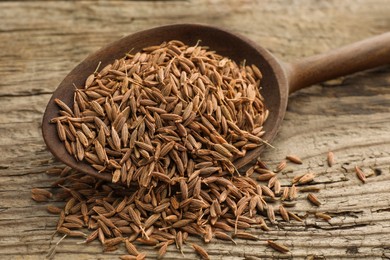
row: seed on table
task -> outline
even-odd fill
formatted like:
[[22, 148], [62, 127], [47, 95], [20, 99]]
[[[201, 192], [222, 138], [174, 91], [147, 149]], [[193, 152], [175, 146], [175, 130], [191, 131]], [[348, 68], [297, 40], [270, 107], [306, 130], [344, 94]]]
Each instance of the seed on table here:
[[327, 162], [329, 167], [332, 167], [333, 166], [335, 162], [334, 153], [330, 151], [329, 151], [327, 155]]
[[197, 254], [201, 257], [203, 258], [201, 259], [210, 259], [210, 258], [206, 250], [200, 246], [194, 243], [191, 245]]
[[311, 173], [308, 173], [299, 178], [298, 183], [299, 184], [306, 184], [313, 181], [315, 176], [315, 174], [310, 172]]
[[289, 248], [284, 245], [281, 244], [273, 241], [271, 240], [267, 240], [267, 244], [272, 248], [277, 251], [283, 253], [288, 253], [290, 251]]
[[85, 242], [88, 243], [92, 242], [93, 241], [97, 238], [98, 238], [98, 236], [99, 230], [96, 230], [94, 231], [87, 236]]
[[253, 240], [256, 241], [260, 239], [256, 236], [252, 234], [245, 232], [236, 232], [235, 234], [234, 232], [234, 237], [237, 238], [245, 239], [249, 240]]
[[167, 252], [167, 248], [169, 244], [168, 242], [164, 242], [163, 244], [158, 251], [158, 257], [156, 258], [160, 259], [163, 258], [163, 257], [166, 253]]
[[307, 198], [312, 204], [316, 206], [320, 206], [322, 204], [314, 194], [310, 193], [307, 196]]
[[295, 200], [297, 197], [298, 191], [296, 186], [295, 185], [294, 183], [289, 189], [289, 199], [291, 200]]
[[300, 222], [303, 222], [303, 219], [299, 217], [299, 216], [294, 213], [290, 211], [288, 211], [289, 216], [296, 220]]
[[31, 198], [34, 200], [38, 202], [46, 202], [50, 199], [46, 196], [41, 194], [33, 194], [32, 193]]
[[121, 260], [137, 260], [137, 256], [135, 255], [123, 255], [119, 257]]
[[297, 164], [301, 164], [303, 163], [302, 161], [298, 156], [294, 155], [290, 155], [286, 156], [286, 159], [292, 162]]
[[282, 160], [276, 167], [275, 172], [279, 172], [283, 170], [287, 165], [287, 162], [284, 160]]
[[281, 205], [279, 207], [279, 212], [283, 219], [284, 220], [288, 222], [289, 222], [289, 218], [288, 211], [283, 207], [285, 206]]
[[355, 169], [356, 175], [363, 184], [366, 183], [366, 176], [362, 170], [357, 166], [355, 166]]
[[31, 191], [32, 194], [35, 195], [40, 195], [45, 197], [49, 199], [52, 198], [53, 194], [50, 192], [44, 189], [38, 188], [33, 188]]
[[47, 206], [47, 210], [49, 213], [56, 214], [60, 214], [62, 210], [61, 208], [51, 205], [49, 205]]
[[316, 212], [315, 215], [315, 217], [323, 219], [327, 221], [331, 220], [332, 217], [329, 215], [325, 213], [320, 212]]

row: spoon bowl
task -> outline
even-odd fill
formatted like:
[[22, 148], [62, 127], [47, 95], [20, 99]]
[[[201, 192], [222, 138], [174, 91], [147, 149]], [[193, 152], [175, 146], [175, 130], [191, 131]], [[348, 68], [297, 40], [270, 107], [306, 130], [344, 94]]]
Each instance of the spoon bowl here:
[[[51, 119], [58, 116], [59, 108], [53, 100], [57, 98], [66, 103], [71, 108], [73, 104], [74, 86], [83, 86], [87, 77], [95, 71], [97, 65], [101, 62], [101, 68], [124, 56], [129, 51], [136, 52], [147, 46], [158, 45], [165, 41], [179, 40], [188, 45], [194, 45], [201, 39], [201, 46], [208, 46], [219, 54], [227, 57], [239, 63], [245, 60], [246, 64], [256, 64], [262, 72], [263, 76], [261, 83], [261, 93], [264, 98], [264, 102], [269, 111], [269, 116], [264, 125], [265, 133], [262, 138], [270, 143], [275, 137], [285, 114], [289, 94], [309, 85], [339, 76], [385, 64], [390, 62], [390, 32], [337, 50], [329, 53], [306, 58], [294, 63], [289, 64], [278, 61], [270, 52], [245, 37], [217, 27], [195, 24], [178, 24], [154, 28], [135, 33], [110, 44], [87, 57], [69, 73], [54, 92], [48, 104], [43, 117], [42, 130], [44, 141], [52, 154], [67, 165], [79, 171], [100, 179], [111, 181], [112, 175], [100, 173], [84, 161], [80, 162], [67, 152], [64, 145], [58, 137], [55, 124], [50, 123]], [[250, 151], [243, 157], [234, 162], [235, 166], [239, 169], [253, 161], [258, 157], [266, 145], [262, 145], [256, 149]], [[355, 58], [356, 54], [371, 55], [367, 59]]]

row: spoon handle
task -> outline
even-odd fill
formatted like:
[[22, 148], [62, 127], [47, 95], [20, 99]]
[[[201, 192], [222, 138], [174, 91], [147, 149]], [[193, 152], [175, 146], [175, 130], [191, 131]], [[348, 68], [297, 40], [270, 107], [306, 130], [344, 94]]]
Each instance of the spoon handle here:
[[295, 62], [285, 64], [285, 68], [289, 81], [289, 92], [290, 94], [298, 90], [311, 85], [341, 76], [387, 64], [390, 64], [390, 32], [388, 32], [383, 34], [336, 49], [326, 53], [304, 58]]

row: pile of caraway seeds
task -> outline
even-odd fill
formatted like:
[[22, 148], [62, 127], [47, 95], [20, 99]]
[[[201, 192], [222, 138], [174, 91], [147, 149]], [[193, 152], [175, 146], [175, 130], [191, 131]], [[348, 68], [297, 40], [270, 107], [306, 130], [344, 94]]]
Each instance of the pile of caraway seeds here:
[[[235, 244], [235, 239], [259, 240], [257, 236], [250, 233], [250, 228], [260, 228], [266, 231], [277, 221], [276, 215], [284, 221], [303, 220], [285, 208], [296, 200], [298, 191], [295, 185], [311, 182], [315, 174], [309, 173], [295, 178], [291, 186], [283, 188], [276, 173], [287, 165], [284, 160], [274, 172], [259, 160], [245, 172], [240, 173], [233, 164], [236, 159], [245, 156], [246, 152], [265, 144], [263, 126], [269, 114], [260, 91], [262, 75], [259, 69], [254, 65], [239, 64], [203, 46], [188, 46], [179, 41], [174, 40], [157, 46], [150, 46], [134, 54], [128, 54], [90, 75], [83, 86], [77, 86], [72, 109], [59, 99], [54, 100], [62, 111], [51, 122], [57, 126], [58, 135], [68, 152], [80, 161], [85, 161], [102, 174], [111, 174], [112, 182], [97, 179], [67, 167], [56, 167], [48, 170], [48, 174], [58, 176], [51, 191], [38, 188], [32, 189], [32, 199], [42, 202], [51, 200], [64, 201], [63, 207], [49, 205], [46, 210], [59, 216], [57, 232], [65, 236], [80, 237], [87, 243], [99, 239], [104, 251], [115, 251], [123, 243], [128, 251], [120, 259], [144, 259], [146, 254], [137, 250], [137, 245], [148, 245], [157, 249], [159, 258], [163, 257], [170, 245], [174, 245], [181, 251], [184, 246], [191, 246], [201, 258], [208, 259], [208, 253], [200, 244], [187, 242], [189, 236], [200, 237], [206, 244], [213, 239], [228, 240]], [[288, 247], [268, 239], [267, 244], [274, 249], [283, 253], [289, 252]], [[313, 193], [306, 198], [317, 207], [321, 204]], [[295, 163], [302, 163], [298, 157], [288, 156], [288, 160]], [[330, 216], [322, 213], [318, 217], [329, 220]]]

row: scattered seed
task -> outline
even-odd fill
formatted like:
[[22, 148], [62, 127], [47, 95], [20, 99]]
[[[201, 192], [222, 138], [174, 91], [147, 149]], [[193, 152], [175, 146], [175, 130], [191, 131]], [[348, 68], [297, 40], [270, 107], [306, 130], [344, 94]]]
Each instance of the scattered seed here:
[[334, 154], [333, 152], [329, 151], [327, 155], [327, 162], [329, 167], [332, 167], [334, 164], [335, 163]]
[[321, 203], [315, 195], [311, 193], [310, 192], [307, 196], [307, 198], [312, 204], [316, 206], [320, 206], [321, 204]]
[[272, 248], [277, 251], [283, 253], [288, 253], [290, 251], [289, 248], [279, 243], [277, 243], [271, 240], [267, 240], [267, 244]]
[[332, 217], [329, 215], [325, 213], [317, 212], [315, 213], [315, 217], [323, 219], [327, 221], [331, 220]]
[[197, 254], [203, 259], [210, 259], [208, 254], [206, 250], [200, 246], [194, 243], [193, 242], [192, 246]]
[[277, 166], [275, 170], [275, 172], [279, 172], [283, 170], [287, 165], [287, 162], [284, 160], [280, 162]]
[[301, 164], [303, 163], [301, 159], [297, 156], [293, 155], [290, 155], [286, 156], [286, 159], [292, 162], [297, 164]]
[[355, 169], [356, 175], [363, 184], [366, 183], [366, 176], [362, 170], [357, 166], [355, 166]]

